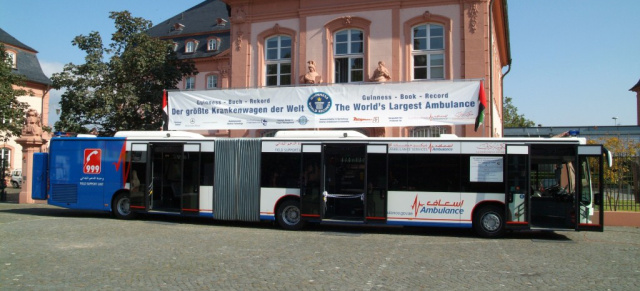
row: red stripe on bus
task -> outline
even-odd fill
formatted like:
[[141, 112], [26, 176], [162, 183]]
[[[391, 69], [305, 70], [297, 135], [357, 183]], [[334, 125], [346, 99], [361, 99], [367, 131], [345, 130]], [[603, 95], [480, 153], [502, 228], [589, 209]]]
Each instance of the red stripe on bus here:
[[320, 217], [319, 213], [318, 215], [314, 214], [303, 214], [300, 216], [305, 217]]
[[366, 219], [371, 220], [386, 220], [386, 217], [366, 217]]
[[599, 227], [602, 225], [598, 224], [590, 224], [580, 223], [579, 226], [595, 226]]
[[141, 209], [145, 209], [145, 207], [143, 206], [131, 206], [130, 204], [130, 208]]
[[526, 222], [517, 222], [513, 221], [515, 222], [507, 222], [507, 224], [522, 225], [526, 225], [530, 223]]

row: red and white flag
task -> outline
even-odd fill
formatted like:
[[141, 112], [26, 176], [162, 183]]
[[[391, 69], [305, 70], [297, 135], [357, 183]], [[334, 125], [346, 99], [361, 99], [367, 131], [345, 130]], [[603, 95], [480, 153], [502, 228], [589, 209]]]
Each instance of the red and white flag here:
[[167, 91], [165, 90], [163, 90], [163, 93], [162, 108], [164, 112], [164, 113], [168, 115], [167, 97]]
[[167, 95], [167, 91], [165, 90], [163, 90], [162, 107], [163, 112], [162, 121], [162, 130], [168, 130], [168, 108]]
[[479, 108], [477, 117], [475, 123], [475, 131], [477, 132], [478, 129], [481, 124], [483, 124], [484, 120], [484, 112], [487, 106], [486, 105], [487, 101], [486, 100], [486, 95], [483, 83], [481, 80], [480, 84], [478, 100], [479, 104]]

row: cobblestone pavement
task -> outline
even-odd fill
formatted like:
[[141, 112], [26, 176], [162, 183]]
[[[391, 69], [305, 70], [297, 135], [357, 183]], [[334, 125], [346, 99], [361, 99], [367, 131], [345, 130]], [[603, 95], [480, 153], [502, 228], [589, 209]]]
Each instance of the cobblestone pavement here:
[[495, 290], [550, 289], [573, 290], [640, 290], [640, 229], [628, 227], [607, 227], [604, 233], [578, 232], [518, 232], [501, 239], [480, 239], [467, 230], [438, 229], [314, 226], [301, 231], [286, 231], [267, 223], [238, 223], [216, 222], [206, 219], [150, 216], [130, 221], [117, 220], [104, 213], [74, 211], [43, 205], [23, 205], [0, 202], [0, 290], [76, 290], [81, 289], [108, 290], [248, 290], [403, 290], [410, 289]]

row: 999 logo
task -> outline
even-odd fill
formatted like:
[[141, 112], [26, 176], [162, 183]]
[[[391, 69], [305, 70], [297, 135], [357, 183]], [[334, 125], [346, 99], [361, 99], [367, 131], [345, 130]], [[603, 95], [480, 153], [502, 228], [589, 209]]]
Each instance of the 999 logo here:
[[83, 173], [88, 174], [99, 174], [101, 171], [101, 149], [84, 149], [83, 169]]

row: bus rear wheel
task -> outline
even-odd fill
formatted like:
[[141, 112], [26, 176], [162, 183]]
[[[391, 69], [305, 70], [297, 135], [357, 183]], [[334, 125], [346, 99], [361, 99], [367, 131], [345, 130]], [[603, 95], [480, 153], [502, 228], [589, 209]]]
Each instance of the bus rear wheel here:
[[135, 217], [135, 213], [131, 210], [130, 205], [130, 199], [128, 193], [119, 193], [113, 201], [112, 206], [112, 211], [115, 216], [120, 219], [132, 219]]
[[304, 227], [304, 222], [301, 217], [301, 213], [300, 206], [299, 202], [292, 200], [286, 200], [279, 206], [276, 214], [276, 218], [279, 225], [283, 228], [289, 230], [298, 230]]
[[504, 234], [505, 230], [504, 225], [504, 210], [498, 206], [492, 205], [486, 205], [477, 210], [474, 214], [473, 225], [474, 230], [479, 236], [487, 238], [491, 238], [500, 237]]

